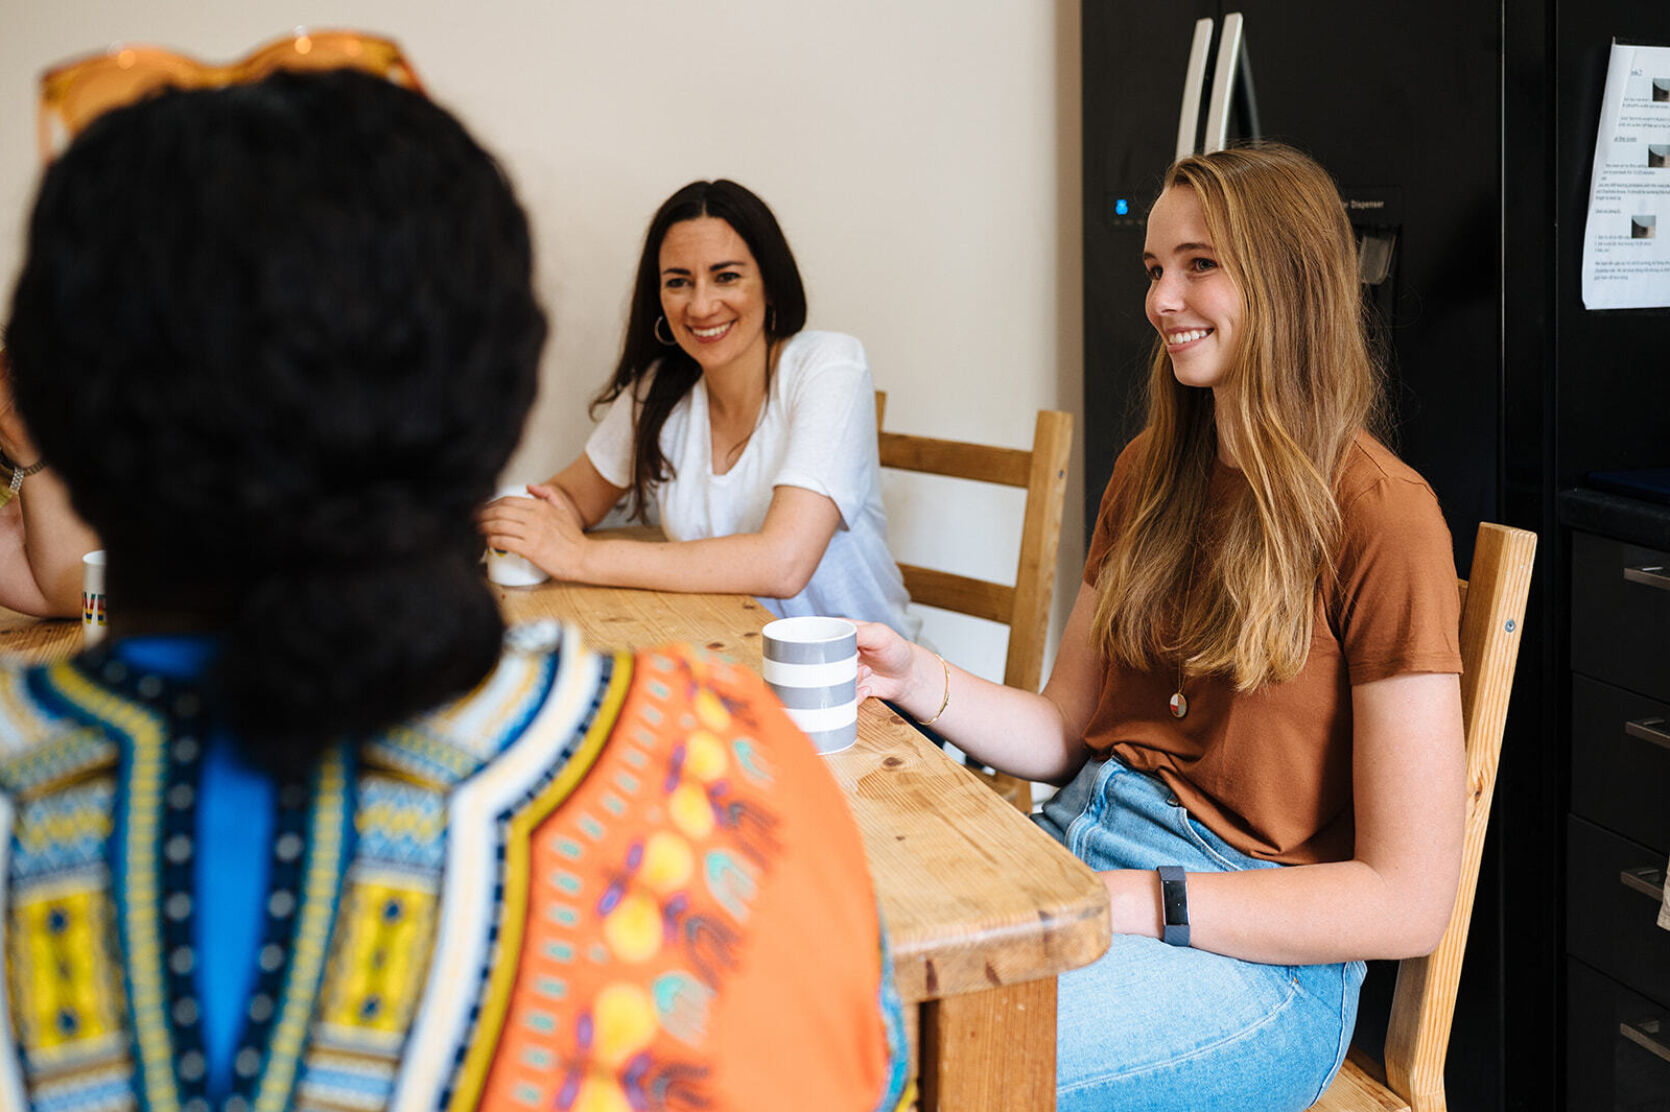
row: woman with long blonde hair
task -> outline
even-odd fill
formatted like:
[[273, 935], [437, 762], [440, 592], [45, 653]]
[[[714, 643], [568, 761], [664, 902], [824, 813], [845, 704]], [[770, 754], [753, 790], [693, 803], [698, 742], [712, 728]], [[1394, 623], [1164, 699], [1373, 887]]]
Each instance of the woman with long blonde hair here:
[[1333, 182], [1315, 162], [1287, 147], [1264, 145], [1184, 158], [1171, 168], [1149, 217], [1142, 261], [1150, 280], [1145, 312], [1156, 331], [1145, 429], [1122, 451], [1104, 496], [1083, 579], [1047, 687], [1038, 695], [984, 682], [875, 624], [861, 628], [860, 692], [896, 701], [978, 759], [1015, 775], [1065, 785], [1035, 819], [1103, 876], [1115, 941], [1104, 958], [1061, 979], [1058, 1020], [1059, 1108], [1304, 1109], [1327, 1087], [1349, 1043], [1365, 959], [1429, 953], [1444, 931], [1457, 886], [1464, 796], [1457, 597], [1450, 538], [1431, 488], [1371, 434], [1380, 401], [1378, 372], [1366, 341], [1353, 235]]

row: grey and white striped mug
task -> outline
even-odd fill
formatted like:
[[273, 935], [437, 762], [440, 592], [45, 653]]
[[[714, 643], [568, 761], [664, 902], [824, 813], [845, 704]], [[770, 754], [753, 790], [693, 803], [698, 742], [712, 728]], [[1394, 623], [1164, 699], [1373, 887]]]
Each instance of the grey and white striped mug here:
[[762, 676], [784, 706], [792, 720], [809, 736], [818, 752], [828, 754], [850, 747], [856, 740], [857, 697], [856, 693], [857, 659], [856, 626], [843, 618], [802, 616], [776, 620], [763, 627]]

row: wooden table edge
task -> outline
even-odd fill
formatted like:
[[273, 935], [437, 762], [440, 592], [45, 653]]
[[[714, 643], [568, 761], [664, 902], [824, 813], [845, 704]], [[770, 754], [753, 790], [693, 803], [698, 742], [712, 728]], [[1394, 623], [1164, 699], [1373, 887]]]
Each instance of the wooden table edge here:
[[[943, 941], [919, 943], [890, 934], [897, 987], [905, 1003], [921, 1003], [964, 993], [1017, 985], [1050, 978], [1090, 964], [1105, 954], [1112, 939], [1104, 888], [1104, 900], [1066, 909], [1070, 913], [1049, 919], [1041, 934], [1035, 925], [1019, 924], [991, 929], [967, 946], [946, 945]], [[1017, 965], [1005, 950], [1012, 940], [1041, 950], [1045, 960]]]

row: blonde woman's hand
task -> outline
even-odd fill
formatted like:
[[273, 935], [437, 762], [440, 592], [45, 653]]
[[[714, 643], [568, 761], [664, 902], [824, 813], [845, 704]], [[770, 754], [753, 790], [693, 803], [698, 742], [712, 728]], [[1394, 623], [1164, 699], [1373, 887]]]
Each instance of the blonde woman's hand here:
[[859, 658], [858, 665], [857, 694], [859, 698], [871, 697], [898, 702], [909, 694], [915, 682], [916, 646], [883, 623], [856, 621]]
[[583, 580], [584, 552], [590, 543], [577, 510], [562, 493], [547, 485], [535, 484], [528, 487], [530, 497], [507, 497], [490, 502], [478, 515], [478, 525], [490, 547], [525, 557], [557, 579]]

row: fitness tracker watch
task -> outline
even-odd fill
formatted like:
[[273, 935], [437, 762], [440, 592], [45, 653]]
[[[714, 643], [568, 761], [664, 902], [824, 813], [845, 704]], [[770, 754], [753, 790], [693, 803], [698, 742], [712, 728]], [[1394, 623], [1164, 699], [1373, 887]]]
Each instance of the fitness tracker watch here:
[[1169, 865], [1157, 867], [1161, 888], [1164, 927], [1162, 940], [1169, 945], [1184, 947], [1189, 946], [1190, 934], [1187, 903], [1186, 873], [1182, 867]]

